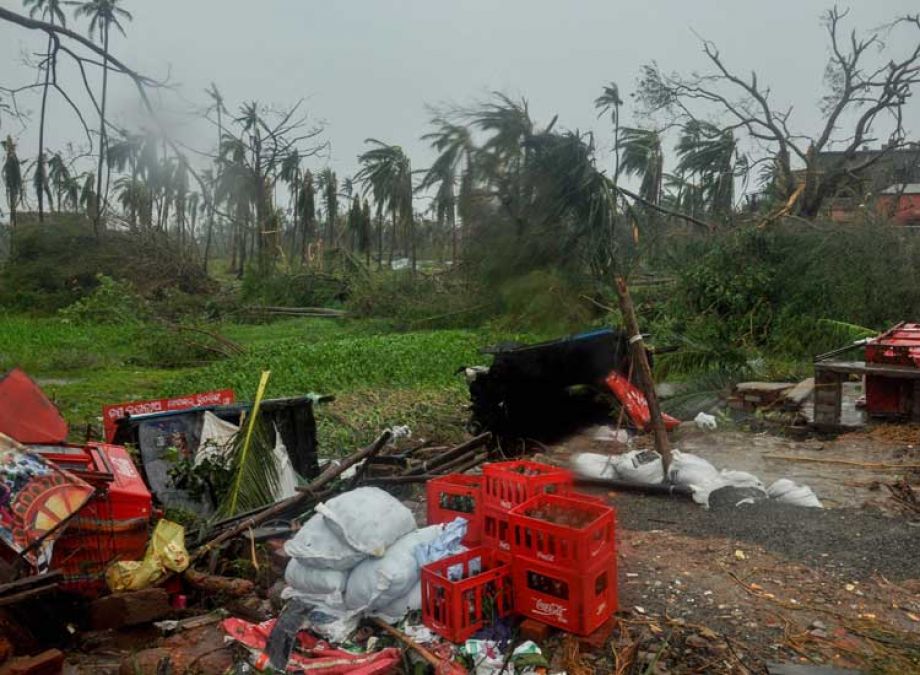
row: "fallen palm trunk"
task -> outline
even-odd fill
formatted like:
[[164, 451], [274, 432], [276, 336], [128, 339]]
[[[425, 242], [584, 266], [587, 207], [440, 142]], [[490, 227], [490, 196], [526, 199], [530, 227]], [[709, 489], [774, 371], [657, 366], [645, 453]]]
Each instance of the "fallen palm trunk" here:
[[634, 483], [612, 479], [577, 477], [574, 482], [575, 486], [586, 487], [602, 487], [618, 491], [667, 496], [676, 496], [692, 498], [693, 492], [689, 487], [679, 485], [661, 484], [646, 484]]

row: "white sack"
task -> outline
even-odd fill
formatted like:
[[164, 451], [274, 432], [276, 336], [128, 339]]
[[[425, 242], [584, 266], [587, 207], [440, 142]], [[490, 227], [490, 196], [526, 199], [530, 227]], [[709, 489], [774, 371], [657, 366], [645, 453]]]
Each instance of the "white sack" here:
[[690, 453], [684, 453], [674, 449], [671, 464], [668, 471], [668, 477], [671, 483], [687, 487], [700, 487], [714, 483], [720, 479], [719, 471], [709, 462], [703, 458]]
[[664, 482], [664, 471], [661, 456], [656, 452], [648, 450], [641, 451], [633, 450], [616, 458], [615, 470], [618, 477], [625, 481], [640, 484], [659, 484]]
[[287, 584], [299, 592], [303, 596], [307, 596], [317, 602], [322, 602], [341, 606], [349, 572], [337, 570], [317, 568], [306, 565], [296, 558], [291, 558], [286, 568], [284, 577]]
[[769, 486], [767, 492], [770, 498], [782, 503], [786, 503], [798, 506], [807, 507], [822, 508], [822, 504], [810, 487], [796, 484], [793, 480], [785, 479], [779, 479]]
[[313, 515], [307, 523], [303, 525], [296, 535], [284, 544], [284, 550], [290, 557], [298, 559], [303, 563], [312, 567], [337, 570], [348, 570], [362, 561], [367, 556], [343, 541], [339, 535], [328, 526], [324, 517], [318, 513]]
[[393, 544], [382, 558], [369, 558], [354, 568], [350, 573], [345, 594], [345, 606], [351, 610], [370, 609], [381, 609], [406, 593], [420, 580], [420, 566], [415, 556], [415, 547], [434, 541], [442, 531], [442, 525], [433, 525], [405, 535]]
[[361, 487], [337, 496], [324, 503], [317, 504], [316, 511], [324, 516], [328, 527], [337, 533], [352, 547], [367, 554], [379, 557], [383, 556], [389, 546], [402, 536], [416, 529], [416, 524], [412, 512], [394, 497], [383, 490], [375, 487]]
[[619, 457], [586, 452], [575, 455], [571, 463], [573, 470], [579, 475], [590, 478], [617, 479], [616, 462]]
[[735, 470], [723, 469], [720, 473], [721, 479], [728, 485], [739, 488], [750, 487], [758, 488], [764, 490], [765, 488], [761, 480], [756, 476], [748, 472]]
[[422, 595], [420, 582], [417, 582], [406, 594], [400, 597], [373, 613], [373, 616], [376, 616], [392, 624], [396, 623], [403, 619], [409, 612], [421, 610]]

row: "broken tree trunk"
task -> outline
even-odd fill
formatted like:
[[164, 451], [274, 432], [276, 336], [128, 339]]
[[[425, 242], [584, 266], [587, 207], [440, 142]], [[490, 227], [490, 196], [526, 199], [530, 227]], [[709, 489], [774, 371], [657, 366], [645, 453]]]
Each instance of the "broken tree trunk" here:
[[188, 568], [183, 575], [188, 584], [197, 590], [212, 594], [217, 594], [241, 597], [251, 595], [255, 584], [249, 580], [238, 578], [204, 574]]
[[632, 301], [627, 284], [622, 277], [617, 277], [615, 284], [620, 307], [629, 337], [629, 342], [634, 370], [638, 374], [640, 387], [647, 399], [656, 449], [661, 456], [664, 470], [666, 475], [671, 462], [671, 451], [670, 442], [663, 421], [647, 353], [640, 330]]

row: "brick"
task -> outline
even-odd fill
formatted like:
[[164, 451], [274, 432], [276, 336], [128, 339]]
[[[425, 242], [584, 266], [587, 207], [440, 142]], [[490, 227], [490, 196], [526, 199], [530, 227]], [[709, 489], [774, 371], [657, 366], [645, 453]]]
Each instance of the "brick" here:
[[522, 640], [530, 640], [540, 645], [544, 643], [551, 635], [555, 629], [547, 624], [528, 618], [521, 623], [519, 629], [519, 634]]
[[617, 626], [617, 619], [613, 615], [610, 619], [588, 636], [583, 636], [578, 638], [581, 650], [587, 652], [594, 652], [603, 650], [607, 642]]
[[168, 593], [163, 588], [149, 588], [143, 590], [113, 594], [96, 600], [91, 603], [89, 612], [91, 627], [96, 630], [149, 623], [163, 618], [171, 614], [172, 610], [170, 606]]
[[31, 657], [19, 657], [14, 659], [6, 665], [3, 672], [9, 675], [56, 675], [62, 672], [64, 661], [64, 654], [60, 650], [50, 649]]

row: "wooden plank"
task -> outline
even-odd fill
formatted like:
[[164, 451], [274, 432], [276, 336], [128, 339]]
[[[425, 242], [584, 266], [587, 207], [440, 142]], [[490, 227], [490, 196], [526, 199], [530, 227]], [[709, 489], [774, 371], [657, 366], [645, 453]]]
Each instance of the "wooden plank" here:
[[911, 379], [920, 379], [920, 368], [892, 365], [867, 363], [862, 361], [823, 361], [814, 363], [816, 375], [820, 372], [829, 372], [845, 374], [868, 374]]

